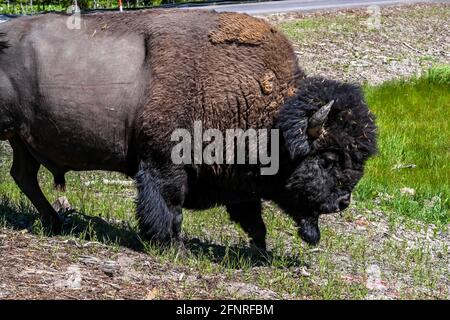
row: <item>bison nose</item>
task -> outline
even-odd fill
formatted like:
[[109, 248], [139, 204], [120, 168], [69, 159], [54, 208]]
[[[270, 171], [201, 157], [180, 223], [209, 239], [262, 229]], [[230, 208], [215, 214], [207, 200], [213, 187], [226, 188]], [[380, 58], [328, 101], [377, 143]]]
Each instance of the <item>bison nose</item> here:
[[346, 195], [341, 197], [338, 199], [338, 206], [340, 211], [344, 210], [345, 209], [349, 206], [351, 198], [350, 195]]

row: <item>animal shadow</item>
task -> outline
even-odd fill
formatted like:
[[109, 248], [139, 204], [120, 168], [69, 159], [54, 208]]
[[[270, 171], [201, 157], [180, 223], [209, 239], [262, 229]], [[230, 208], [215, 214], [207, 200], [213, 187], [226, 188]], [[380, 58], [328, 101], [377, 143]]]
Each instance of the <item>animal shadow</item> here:
[[[144, 251], [144, 246], [137, 233], [127, 223], [115, 223], [109, 222], [100, 217], [90, 216], [84, 213], [71, 210], [61, 215], [63, 222], [63, 227], [59, 235], [65, 236], [69, 236], [88, 241], [95, 241], [106, 244], [115, 244], [129, 248], [135, 251]], [[30, 233], [44, 235], [50, 237], [54, 235], [45, 229], [40, 222], [39, 216], [34, 209], [24, 202], [17, 204], [13, 203], [5, 197], [0, 198], [0, 226], [4, 226], [16, 230], [22, 230], [27, 229]]]
[[275, 261], [283, 261], [282, 268], [291, 267], [301, 267], [306, 265], [299, 257], [293, 256], [279, 255], [270, 251], [263, 252], [258, 250], [253, 249], [246, 245], [235, 245], [227, 246], [206, 242], [196, 238], [192, 238], [190, 239], [185, 239], [184, 243], [190, 254], [199, 257], [197, 258], [205, 257], [213, 262], [221, 264], [229, 269], [241, 269], [251, 267], [276, 267]]
[[[185, 237], [183, 241], [184, 247], [183, 252], [198, 259], [206, 258], [212, 262], [221, 264], [230, 269], [241, 269], [245, 267], [255, 267], [274, 266], [273, 261], [283, 260], [283, 267], [291, 267], [304, 266], [303, 262], [296, 257], [285, 256], [281, 257], [271, 252], [258, 252], [245, 245], [233, 245], [227, 246], [212, 243], [196, 238]], [[135, 229], [124, 223], [109, 222], [100, 217], [90, 216], [84, 213], [70, 210], [62, 215], [64, 222], [61, 236], [69, 236], [88, 241], [95, 241], [106, 244], [114, 244], [125, 247], [138, 252], [145, 252], [147, 242], [143, 242]], [[42, 227], [39, 216], [33, 208], [25, 202], [13, 203], [6, 197], [1, 197], [0, 202], [0, 225], [15, 230], [22, 230], [26, 229], [31, 233], [50, 237], [54, 236]], [[163, 252], [170, 249], [170, 246], [160, 246], [159, 249]]]

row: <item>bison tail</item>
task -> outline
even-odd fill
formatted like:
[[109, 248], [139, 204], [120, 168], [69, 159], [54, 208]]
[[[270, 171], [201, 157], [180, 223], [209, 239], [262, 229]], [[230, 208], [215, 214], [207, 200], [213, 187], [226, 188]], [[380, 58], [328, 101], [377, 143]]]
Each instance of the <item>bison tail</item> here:
[[168, 207], [158, 188], [158, 181], [152, 169], [146, 164], [141, 162], [138, 173], [135, 177], [135, 179], [138, 191], [137, 201], [137, 213], [140, 225], [141, 232], [145, 239], [157, 241], [165, 243], [170, 241], [172, 237], [173, 214]]

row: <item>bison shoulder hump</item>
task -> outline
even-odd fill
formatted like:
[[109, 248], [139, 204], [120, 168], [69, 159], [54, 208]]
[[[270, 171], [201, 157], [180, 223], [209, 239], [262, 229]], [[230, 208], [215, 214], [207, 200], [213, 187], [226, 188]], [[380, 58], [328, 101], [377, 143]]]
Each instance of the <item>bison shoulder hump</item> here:
[[245, 14], [229, 13], [220, 13], [218, 16], [218, 24], [217, 28], [209, 33], [209, 39], [213, 44], [230, 43], [253, 45], [258, 45], [262, 44], [269, 34], [278, 32], [278, 31], [265, 21], [255, 18]]

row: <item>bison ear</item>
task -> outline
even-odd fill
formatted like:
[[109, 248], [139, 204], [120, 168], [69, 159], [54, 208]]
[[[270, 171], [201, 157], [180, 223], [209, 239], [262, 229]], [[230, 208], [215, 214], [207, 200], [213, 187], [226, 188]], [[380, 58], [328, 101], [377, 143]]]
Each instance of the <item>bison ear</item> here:
[[329, 103], [323, 106], [309, 118], [308, 123], [308, 127], [307, 131], [309, 136], [313, 138], [316, 138], [320, 136], [322, 129], [323, 126], [327, 119], [329, 113], [333, 104], [334, 104], [334, 100], [331, 100]]

